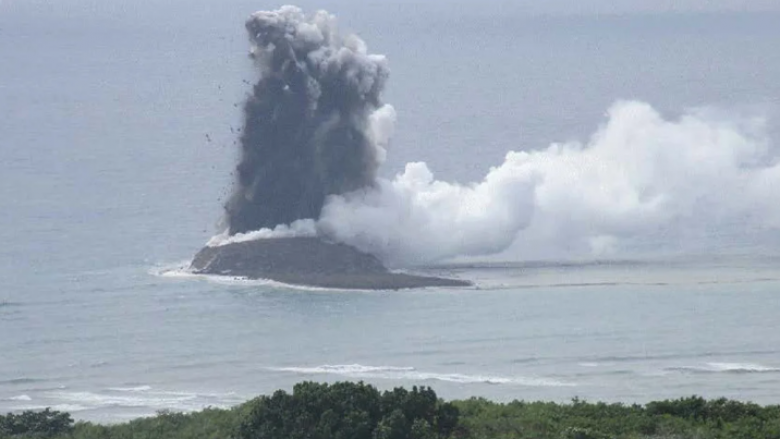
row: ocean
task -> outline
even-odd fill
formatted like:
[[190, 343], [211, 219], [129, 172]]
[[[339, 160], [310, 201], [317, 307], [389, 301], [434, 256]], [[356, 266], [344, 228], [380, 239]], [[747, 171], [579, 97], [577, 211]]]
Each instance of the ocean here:
[[[306, 11], [322, 7], [337, 15], [343, 32], [357, 32], [373, 52], [388, 56], [391, 74], [384, 99], [398, 111], [395, 132], [380, 174], [389, 180], [409, 162], [425, 162], [438, 180], [465, 184], [482, 180], [491, 167], [500, 167], [508, 151], [543, 151], [557, 141], [600, 146], [599, 127], [611, 127], [625, 139], [665, 136], [680, 156], [646, 157], [643, 143], [625, 142], [640, 152], [620, 172], [648, 179], [653, 190], [684, 193], [669, 215], [632, 214], [632, 204], [582, 206], [560, 194], [591, 180], [566, 181], [535, 207], [540, 223], [530, 223], [514, 243], [494, 254], [469, 254], [414, 266], [413, 271], [475, 280], [474, 288], [368, 292], [298, 288], [266, 282], [192, 276], [180, 270], [211, 236], [221, 231], [222, 205], [230, 194], [243, 99], [256, 79], [242, 22], [253, 11], [278, 5], [213, 1], [142, 3], [130, 10], [118, 2], [0, 2], [0, 315], [0, 412], [50, 407], [71, 412], [76, 419], [116, 422], [168, 409], [190, 411], [209, 406], [230, 406], [303, 380], [363, 380], [381, 387], [430, 385], [443, 397], [566, 401], [573, 398], [633, 403], [695, 394], [779, 404], [780, 363], [778, 218], [773, 190], [780, 78], [778, 13], [533, 14], [508, 2], [414, 3], [301, 2]], [[646, 103], [667, 123], [655, 131], [633, 130], [654, 125], [618, 124], [621, 100]], [[691, 121], [703, 145], [737, 145], [722, 154], [684, 155], [689, 137], [681, 118], [706, 112], [709, 116]], [[549, 152], [539, 162], [558, 163]]]

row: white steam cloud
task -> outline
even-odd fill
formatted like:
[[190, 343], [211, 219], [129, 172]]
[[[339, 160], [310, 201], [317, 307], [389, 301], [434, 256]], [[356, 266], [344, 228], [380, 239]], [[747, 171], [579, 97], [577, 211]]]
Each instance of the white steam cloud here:
[[[487, 255], [503, 251], [516, 241], [530, 257], [558, 249], [565, 253], [608, 255], [635, 241], [652, 241], [655, 246], [679, 246], [693, 238], [705, 240], [746, 240], [780, 227], [780, 210], [774, 190], [780, 186], [780, 163], [772, 151], [762, 118], [728, 117], [706, 110], [692, 111], [675, 120], [666, 120], [649, 105], [639, 102], [619, 102], [609, 110], [607, 122], [585, 143], [553, 144], [546, 149], [528, 152], [508, 152], [502, 165], [492, 168], [481, 182], [462, 184], [437, 181], [425, 163], [411, 163], [391, 181], [382, 180], [374, 187], [328, 198], [316, 227], [319, 234], [375, 254], [394, 266], [424, 263], [460, 256]], [[389, 124], [377, 124], [387, 134]]]

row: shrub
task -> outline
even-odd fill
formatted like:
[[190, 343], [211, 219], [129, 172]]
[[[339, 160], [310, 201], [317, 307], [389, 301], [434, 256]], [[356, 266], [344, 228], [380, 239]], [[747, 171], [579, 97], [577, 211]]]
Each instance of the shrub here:
[[0, 416], [0, 437], [9, 436], [19, 436], [23, 435], [43, 437], [51, 437], [68, 434], [73, 431], [73, 421], [69, 413], [65, 413], [51, 410], [48, 408], [40, 412], [30, 411], [25, 411], [20, 414], [14, 414], [10, 413], [5, 416]]

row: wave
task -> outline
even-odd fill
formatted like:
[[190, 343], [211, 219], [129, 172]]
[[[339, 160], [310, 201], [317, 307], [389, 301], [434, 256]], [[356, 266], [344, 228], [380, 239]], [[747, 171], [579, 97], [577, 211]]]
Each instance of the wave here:
[[143, 392], [152, 390], [152, 386], [143, 385], [139, 385], [141, 386], [129, 387], [116, 387], [108, 388], [109, 391], [120, 392]]
[[19, 411], [38, 411], [46, 409], [50, 409], [55, 411], [62, 412], [73, 413], [86, 411], [91, 409], [90, 407], [82, 405], [76, 404], [48, 404], [44, 405], [30, 405], [15, 407], [12, 409]]
[[[696, 353], [668, 353], [633, 355], [622, 355], [586, 356], [566, 357], [567, 360], [576, 361], [581, 365], [581, 363], [606, 364], [632, 362], [642, 362], [650, 360], [680, 360], [693, 359], [716, 358], [747, 356], [759, 356], [774, 355], [780, 353], [779, 349], [765, 349], [763, 350], [739, 350], [715, 352], [716, 351], [707, 351]], [[712, 362], [706, 364], [740, 364], [738, 363]]]
[[776, 373], [780, 372], [780, 368], [751, 363], [733, 363], [713, 362], [698, 366], [676, 366], [664, 368], [667, 371], [672, 371], [690, 373], [727, 373], [742, 374], [765, 373]]
[[[751, 284], [772, 283], [780, 281], [780, 276], [774, 277], [769, 276], [720, 279], [706, 279], [696, 278], [695, 274], [689, 277], [680, 277], [672, 278], [666, 277], [661, 280], [661, 275], [657, 275], [658, 279], [623, 281], [625, 280], [607, 280], [581, 281], [575, 282], [512, 280], [508, 281], [499, 277], [497, 282], [491, 278], [476, 279], [475, 284], [475, 289], [486, 291], [547, 289], [592, 288], [652, 287], [687, 286], [720, 285], [734, 285]], [[614, 275], [618, 277], [623, 275]]]
[[[340, 288], [334, 288], [294, 284], [286, 283], [269, 279], [252, 279], [241, 276], [222, 275], [195, 273], [190, 268], [190, 262], [151, 267], [148, 271], [150, 275], [168, 278], [196, 280], [203, 280], [223, 285], [229, 285], [253, 287], [261, 286], [270, 288], [296, 291], [317, 292], [341, 292], [348, 291], [351, 293], [374, 293], [384, 291], [395, 291], [393, 290], [361, 289], [351, 288], [347, 290]], [[442, 287], [420, 287], [415, 290], [433, 291], [447, 289]], [[403, 273], [407, 272], [403, 270], [393, 270], [394, 272]]]
[[582, 367], [593, 368], [604, 366], [605, 364], [597, 362], [581, 362], [577, 364]]
[[[73, 412], [114, 408], [159, 410], [166, 409], [185, 412], [200, 410], [206, 407], [228, 407], [245, 401], [233, 393], [207, 393], [164, 391], [156, 391], [150, 386], [136, 386], [134, 387], [114, 387], [95, 392], [87, 391], [77, 391], [71, 392], [61, 391], [44, 393], [43, 397], [46, 401], [45, 407], [69, 407], [68, 411]], [[15, 408], [19, 410], [30, 409], [37, 409], [37, 407], [28, 406]]]
[[49, 395], [54, 399], [62, 400], [79, 404], [87, 408], [121, 407], [130, 408], [140, 407], [159, 408], [179, 408], [183, 409], [188, 407], [188, 402], [191, 402], [197, 398], [197, 394], [192, 394], [180, 396], [156, 395], [133, 396], [119, 395], [110, 395], [91, 392], [63, 392]]
[[309, 375], [322, 374], [338, 375], [353, 378], [368, 378], [394, 380], [419, 381], [438, 381], [465, 384], [487, 384], [514, 385], [532, 387], [562, 387], [573, 386], [577, 384], [547, 378], [535, 377], [475, 375], [456, 373], [443, 373], [419, 371], [412, 367], [376, 366], [368, 366], [357, 364], [349, 365], [325, 365], [310, 367], [270, 367], [268, 370]]
[[172, 263], [166, 263], [158, 264], [148, 269], [148, 274], [154, 276], [176, 278], [185, 278], [199, 276], [190, 270], [191, 261], [189, 260]]
[[7, 399], [9, 401], [31, 401], [32, 399], [30, 396], [25, 394], [20, 394], [22, 395], [13, 396]]
[[49, 380], [37, 378], [28, 378], [24, 377], [22, 378], [15, 378], [4, 380], [0, 380], [0, 385], [18, 385], [38, 383], [45, 382]]
[[[289, 284], [269, 279], [250, 279], [245, 277], [239, 276], [219, 275], [195, 273], [190, 268], [190, 261], [186, 262], [157, 266], [151, 268], [148, 272], [150, 275], [168, 278], [198, 280], [203, 280], [224, 285], [249, 286], [261, 286], [279, 289], [306, 291], [343, 291], [343, 290], [321, 287]], [[359, 292], [364, 290], [350, 290], [350, 292]]]
[[374, 366], [366, 366], [358, 364], [350, 365], [326, 365], [311, 367], [288, 367], [268, 368], [269, 370], [310, 374], [330, 373], [337, 374], [354, 374], [380, 372], [394, 372], [415, 371], [413, 367]]

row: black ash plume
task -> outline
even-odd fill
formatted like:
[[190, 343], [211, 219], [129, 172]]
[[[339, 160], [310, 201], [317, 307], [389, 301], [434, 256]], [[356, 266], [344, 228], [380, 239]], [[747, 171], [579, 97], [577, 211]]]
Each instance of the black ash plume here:
[[371, 115], [382, 106], [380, 97], [389, 73], [385, 57], [367, 54], [365, 43], [353, 35], [342, 37], [337, 33], [334, 17], [322, 11], [308, 18], [297, 7], [285, 6], [278, 10], [257, 12], [245, 23], [252, 45], [252, 52], [260, 77], [244, 106], [245, 121], [241, 139], [241, 156], [233, 194], [225, 206], [230, 235], [288, 224], [300, 219], [318, 219], [326, 197], [335, 194], [341, 194], [372, 185], [384, 152], [370, 133]]

